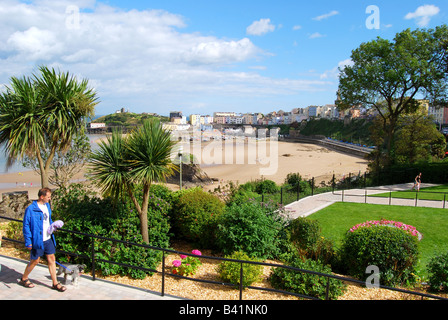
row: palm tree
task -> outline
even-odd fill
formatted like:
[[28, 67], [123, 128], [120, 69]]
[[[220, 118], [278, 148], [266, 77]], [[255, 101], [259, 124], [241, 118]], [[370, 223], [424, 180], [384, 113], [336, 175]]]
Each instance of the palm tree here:
[[[33, 79], [25, 77], [20, 79], [12, 77], [11, 84], [1, 96], [0, 101], [0, 143], [5, 143], [8, 156], [8, 166], [15, 162], [14, 161], [23, 159], [24, 155], [35, 156], [39, 163], [42, 187], [49, 187], [49, 170], [56, 151], [66, 151], [70, 145], [74, 135], [84, 124], [87, 117], [93, 116], [97, 101], [96, 92], [88, 87], [88, 80], [79, 81], [68, 73], [61, 73], [43, 66], [39, 68], [40, 77], [33, 75]], [[44, 159], [41, 151], [46, 148], [50, 150], [48, 157]]]
[[[151, 184], [156, 181], [165, 181], [167, 177], [171, 176], [177, 168], [171, 161], [171, 153], [175, 143], [171, 139], [170, 131], [164, 130], [159, 120], [152, 119], [144, 121], [143, 125], [132, 132], [126, 138], [118, 131], [114, 131], [111, 137], [99, 144], [99, 149], [92, 153], [90, 161], [90, 177], [97, 185], [105, 196], [111, 196], [118, 199], [124, 192], [128, 193], [139, 215], [143, 240], [147, 243], [149, 242], [148, 229], [148, 208]], [[143, 188], [143, 196], [140, 204], [135, 195], [137, 186]]]
[[12, 77], [10, 87], [6, 87], [6, 92], [0, 95], [0, 144], [5, 144], [5, 149], [8, 156], [8, 166], [12, 165], [16, 159], [20, 159], [25, 155], [34, 156], [36, 152], [43, 146], [45, 138], [45, 128], [44, 123], [45, 116], [44, 111], [41, 107], [42, 96], [41, 93], [31, 79], [26, 77], [20, 78]]

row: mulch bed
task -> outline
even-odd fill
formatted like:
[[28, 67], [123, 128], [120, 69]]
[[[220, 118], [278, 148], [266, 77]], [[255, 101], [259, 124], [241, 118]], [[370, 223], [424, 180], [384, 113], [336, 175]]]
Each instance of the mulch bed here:
[[[239, 300], [239, 288], [193, 281], [167, 276], [165, 278], [165, 294], [181, 297], [194, 300]], [[344, 295], [340, 296], [338, 300], [413, 300], [420, 299], [419, 297], [383, 289], [368, 289], [360, 286], [347, 283], [347, 289]], [[119, 283], [142, 288], [157, 292], [161, 292], [162, 277], [162, 264], [157, 269], [157, 273], [142, 280], [138, 280], [125, 276], [106, 276], [96, 275], [100, 278]], [[243, 290], [243, 300], [299, 300], [300, 298], [294, 296], [258, 290], [248, 289]], [[219, 260], [201, 259], [202, 264], [192, 278], [205, 280], [220, 281], [218, 273], [216, 270], [219, 263]], [[25, 260], [29, 260], [29, 253], [16, 248], [14, 244], [3, 242], [0, 248], [0, 254]], [[272, 267], [264, 266], [262, 280], [251, 286], [263, 288], [272, 288], [268, 280]], [[190, 253], [194, 248], [187, 243], [181, 242], [176, 242], [171, 246], [177, 251]], [[179, 259], [179, 256], [175, 254], [166, 255], [165, 270], [166, 274], [172, 273], [172, 262]], [[212, 251], [205, 250], [201, 252], [205, 256], [213, 256]], [[278, 261], [266, 260], [267, 263], [280, 264]], [[448, 295], [439, 295], [447, 298]], [[420, 290], [422, 293], [426, 290]]]

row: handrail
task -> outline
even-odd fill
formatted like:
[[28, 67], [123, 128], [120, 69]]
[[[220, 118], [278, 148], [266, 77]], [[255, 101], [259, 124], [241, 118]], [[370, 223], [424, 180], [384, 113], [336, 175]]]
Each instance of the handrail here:
[[[117, 239], [109, 238], [101, 236], [74, 231], [61, 228], [59, 231], [86, 236], [91, 238], [117, 242], [159, 251], [163, 252], [162, 263], [162, 271], [155, 270], [116, 262], [103, 259], [96, 259], [92, 240], [92, 253], [90, 257], [86, 256], [59, 250], [57, 252], [79, 257], [90, 258], [92, 265], [92, 281], [95, 281], [95, 262], [103, 262], [155, 273], [162, 273], [162, 281], [161, 296], [165, 296], [165, 275], [177, 278], [185, 279], [191, 281], [230, 286], [239, 286], [235, 284], [226, 283], [210, 280], [196, 279], [175, 274], [165, 273], [165, 253], [182, 254], [182, 255], [191, 256], [201, 259], [207, 259], [233, 262], [241, 264], [240, 273], [239, 296], [240, 300], [243, 300], [243, 289], [246, 288], [257, 290], [275, 292], [300, 297], [305, 299], [320, 300], [319, 298], [299, 294], [283, 290], [250, 286], [242, 286], [242, 280], [244, 269], [242, 264], [250, 264], [274, 267], [278, 267], [304, 273], [313, 274], [318, 276], [327, 277], [326, 301], [329, 297], [329, 289], [330, 279], [338, 280], [363, 285], [367, 284], [362, 281], [346, 277], [322, 273], [314, 271], [302, 269], [285, 265], [254, 261], [249, 261], [219, 257], [205, 256], [198, 256], [191, 253], [186, 253], [171, 249], [161, 248], [148, 245], [135, 243]], [[439, 300], [448, 300], [442, 297], [419, 292], [386, 286], [378, 284], [378, 288], [419, 296], [422, 298], [427, 298]], [[23, 244], [25, 242], [3, 237], [2, 240]], [[23, 221], [7, 217], [0, 216], [0, 220], [3, 219], [23, 223]]]
[[[389, 205], [392, 205], [392, 199], [396, 199], [414, 201], [414, 206], [417, 207], [419, 200], [424, 201], [440, 202], [442, 204], [442, 208], [445, 209], [446, 207], [446, 202], [448, 201], [447, 192], [431, 191], [419, 190], [421, 191], [413, 190], [398, 190], [379, 188], [364, 188], [359, 190], [364, 190], [364, 194], [352, 194], [346, 193], [352, 190], [357, 190], [355, 189], [350, 189], [334, 190], [331, 192], [335, 195], [341, 195], [341, 201], [344, 202], [344, 197], [348, 196], [353, 197], [364, 197], [364, 202], [367, 203], [367, 198], [370, 197], [378, 199], [384, 198], [389, 200]], [[419, 194], [438, 194], [443, 195], [443, 199], [431, 199], [419, 198]], [[403, 192], [406, 191], [410, 193], [416, 192], [414, 198], [407, 197], [393, 196], [393, 192]], [[368, 191], [381, 191], [381, 193], [368, 194]], [[388, 196], [380, 196], [380, 194], [385, 194], [388, 193]]]

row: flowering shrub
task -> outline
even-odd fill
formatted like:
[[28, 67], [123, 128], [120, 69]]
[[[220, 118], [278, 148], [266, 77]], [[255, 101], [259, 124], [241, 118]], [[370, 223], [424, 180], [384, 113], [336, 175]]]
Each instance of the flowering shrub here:
[[342, 271], [360, 280], [364, 281], [369, 275], [366, 271], [369, 266], [377, 266], [380, 271], [380, 281], [382, 285], [387, 285], [391, 286], [405, 284], [413, 284], [417, 280], [415, 276], [416, 272], [416, 267], [419, 260], [419, 249], [417, 237], [402, 228], [396, 227], [391, 227], [386, 224], [376, 224], [375, 227], [370, 226], [359, 227], [355, 230], [346, 233], [339, 251], [339, 258], [341, 263], [341, 267], [347, 269]]
[[404, 230], [405, 231], [412, 235], [417, 237], [419, 241], [421, 241], [423, 237], [423, 233], [422, 235], [414, 226], [403, 224], [405, 223], [389, 220], [385, 220], [383, 219], [379, 221], [368, 221], [357, 225], [351, 228], [349, 231], [352, 232], [360, 228], [376, 226], [385, 226], [392, 227]]
[[[182, 255], [180, 255], [181, 260], [174, 260], [173, 263], [174, 268], [172, 269], [173, 274], [178, 274], [182, 276], [187, 276], [194, 275], [196, 272], [198, 267], [202, 264], [198, 258], [190, 256]], [[192, 253], [193, 254], [197, 256], [201, 256], [203, 254], [198, 250], [193, 250]]]

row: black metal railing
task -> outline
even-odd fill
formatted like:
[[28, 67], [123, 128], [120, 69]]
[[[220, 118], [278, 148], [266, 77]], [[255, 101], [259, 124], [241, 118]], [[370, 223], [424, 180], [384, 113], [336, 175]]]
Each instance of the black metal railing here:
[[[393, 189], [375, 188], [365, 188], [363, 194], [356, 194], [350, 191], [352, 189], [345, 190], [333, 191], [334, 195], [341, 195], [341, 202], [346, 202], [347, 197], [355, 197], [364, 198], [364, 203], [368, 203], [368, 198], [381, 199], [386, 199], [388, 205], [394, 205], [392, 199], [408, 200], [408, 203], [405, 205], [418, 207], [419, 201], [440, 202], [440, 208], [445, 209], [448, 198], [447, 192], [426, 191], [422, 190], [418, 191], [400, 190]], [[394, 193], [396, 192], [405, 192], [411, 194], [415, 194], [411, 197], [401, 196]], [[426, 194], [439, 195], [439, 199], [430, 198], [423, 196]]]
[[[64, 232], [86, 236], [91, 238], [91, 249], [90, 256], [84, 255], [58, 250], [57, 253], [89, 259], [91, 264], [92, 280], [95, 281], [95, 264], [98, 262], [108, 263], [153, 273], [162, 273], [161, 290], [161, 296], [165, 296], [165, 280], [166, 276], [184, 279], [191, 281], [228, 286], [239, 287], [239, 299], [243, 301], [243, 292], [244, 288], [256, 290], [268, 291], [283, 294], [295, 296], [305, 299], [318, 300], [322, 300], [317, 298], [283, 290], [251, 286], [243, 286], [244, 268], [244, 264], [249, 264], [288, 269], [293, 271], [307, 273], [326, 278], [326, 294], [325, 299], [329, 300], [330, 280], [333, 279], [365, 286], [365, 282], [355, 279], [317, 272], [284, 265], [261, 262], [232, 259], [219, 257], [205, 256], [199, 256], [170, 249], [154, 247], [149, 245], [141, 244], [115, 239], [64, 229], [58, 229], [59, 232]], [[170, 253], [196, 257], [196, 258], [232, 262], [240, 264], [240, 285], [210, 280], [192, 278], [166, 272], [166, 254]], [[162, 267], [161, 271], [137, 266], [120, 263], [104, 259], [100, 259], [96, 258], [94, 241], [96, 239], [115, 242], [133, 246], [141, 247], [162, 252]], [[440, 300], [448, 300], [442, 297], [419, 292], [386, 286], [379, 285], [378, 288], [399, 292], [424, 298]], [[16, 240], [3, 237], [3, 240], [24, 245], [23, 241]], [[3, 219], [23, 223], [23, 221], [6, 217], [0, 216], [0, 220]]]

